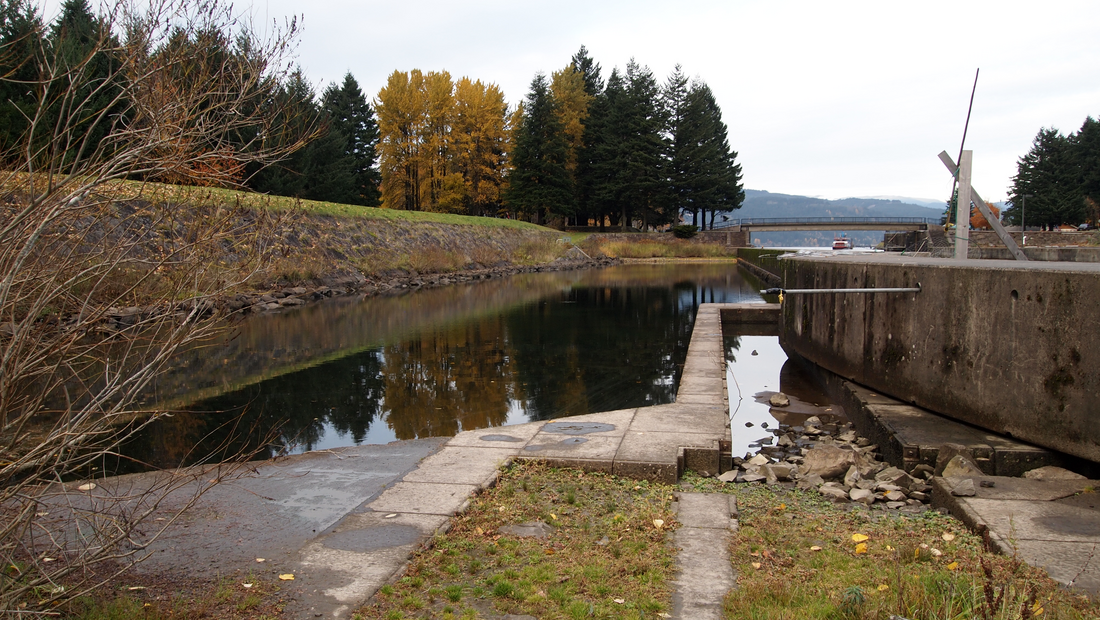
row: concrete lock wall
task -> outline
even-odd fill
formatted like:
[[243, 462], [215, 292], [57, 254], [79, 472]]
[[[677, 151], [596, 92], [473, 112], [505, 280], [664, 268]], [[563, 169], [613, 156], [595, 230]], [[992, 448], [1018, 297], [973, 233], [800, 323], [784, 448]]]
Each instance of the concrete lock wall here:
[[910, 287], [920, 282], [921, 293], [829, 294], [787, 294], [782, 304], [781, 345], [836, 373], [888, 395], [970, 424], [1100, 463], [1100, 264], [1024, 263], [1009, 261], [961, 261], [876, 254], [810, 258], [799, 257], [782, 260], [784, 288]]

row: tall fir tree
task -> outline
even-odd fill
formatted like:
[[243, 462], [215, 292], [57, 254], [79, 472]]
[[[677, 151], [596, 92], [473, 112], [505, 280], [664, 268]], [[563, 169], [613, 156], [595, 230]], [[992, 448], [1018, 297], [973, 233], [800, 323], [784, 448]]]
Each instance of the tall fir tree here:
[[26, 153], [14, 151], [22, 142], [22, 138], [29, 127], [27, 119], [33, 116], [37, 101], [41, 94], [40, 86], [36, 83], [40, 77], [45, 58], [44, 25], [35, 7], [25, 0], [3, 0], [0, 4], [0, 72], [5, 78], [0, 83], [0, 161], [6, 163], [24, 158]]
[[683, 112], [675, 131], [672, 168], [676, 171], [678, 180], [677, 197], [686, 208], [697, 215], [695, 222], [704, 230], [708, 224], [706, 216], [710, 214], [709, 228], [713, 228], [718, 213], [731, 211], [740, 207], [745, 197], [741, 183], [741, 167], [736, 161], [737, 153], [730, 149], [726, 126], [721, 119], [721, 111], [711, 90], [704, 82], [696, 81], [691, 86], [684, 103]]
[[366, 99], [353, 75], [349, 71], [339, 86], [332, 84], [325, 90], [322, 99], [322, 107], [327, 114], [331, 129], [340, 134], [344, 140], [344, 155], [350, 160], [353, 179], [353, 189], [346, 198], [347, 203], [374, 207], [381, 204], [381, 176], [377, 166], [377, 147], [380, 135], [373, 109]]
[[[43, 95], [52, 102], [50, 119], [46, 126], [56, 127], [56, 119], [74, 105], [87, 107], [88, 113], [83, 116], [83, 125], [79, 127], [68, 127], [51, 142], [52, 147], [60, 150], [54, 160], [62, 162], [63, 169], [73, 164], [76, 160], [91, 157], [94, 151], [110, 148], [111, 141], [106, 139], [120, 120], [119, 116], [126, 106], [120, 99], [122, 88], [118, 81], [122, 79], [119, 60], [108, 50], [119, 47], [113, 35], [101, 19], [94, 14], [87, 0], [66, 0], [62, 3], [60, 15], [50, 28], [48, 41], [52, 54], [51, 64], [53, 73]], [[74, 81], [81, 85], [75, 89], [69, 88]], [[70, 77], [69, 73], [80, 77]]]
[[[1054, 128], [1043, 128], [1038, 133], [1029, 152], [1018, 161], [1017, 174], [1013, 177], [1010, 198], [1013, 206], [1005, 211], [1005, 216], [1012, 224], [1020, 224], [1022, 214], [1027, 226], [1051, 227], [1063, 224], [1076, 224], [1085, 220], [1086, 210], [1079, 184], [1072, 142]], [[1026, 213], [1021, 214], [1022, 208], [1026, 208]]]
[[534, 217], [535, 221], [541, 223], [551, 216], [565, 217], [573, 213], [575, 205], [572, 186], [567, 168], [568, 154], [568, 139], [555, 108], [555, 103], [545, 75], [539, 72], [534, 78], [524, 104], [525, 113], [522, 125], [516, 136], [506, 199], [510, 207]]
[[1086, 217], [1093, 226], [1100, 225], [1100, 121], [1094, 119], [1090, 116], [1086, 118], [1079, 131], [1073, 136], [1072, 147], [1076, 167], [1078, 187], [1086, 208]]

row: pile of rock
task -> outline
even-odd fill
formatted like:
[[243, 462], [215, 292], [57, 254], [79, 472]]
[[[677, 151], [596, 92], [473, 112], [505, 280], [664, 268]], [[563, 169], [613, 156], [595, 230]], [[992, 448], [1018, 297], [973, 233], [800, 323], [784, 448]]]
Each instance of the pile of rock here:
[[878, 447], [865, 438], [859, 437], [849, 424], [826, 424], [814, 415], [798, 426], [779, 424], [778, 428], [769, 430], [774, 436], [759, 441], [759, 451], [754, 455], [732, 459], [736, 468], [718, 477], [725, 482], [778, 484], [787, 483], [804, 490], [815, 489], [833, 502], [855, 502], [872, 507], [910, 512], [923, 512], [931, 500], [931, 487], [928, 483], [934, 473], [933, 467], [918, 465], [911, 475], [878, 459]]

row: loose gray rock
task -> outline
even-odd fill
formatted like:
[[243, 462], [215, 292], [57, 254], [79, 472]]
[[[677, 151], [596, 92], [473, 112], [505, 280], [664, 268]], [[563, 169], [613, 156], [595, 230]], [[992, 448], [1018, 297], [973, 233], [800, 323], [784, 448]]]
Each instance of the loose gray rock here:
[[942, 471], [941, 475], [946, 478], [968, 477], [973, 476], [980, 476], [984, 475], [978, 466], [961, 454], [957, 454], [947, 462]]
[[737, 478], [739, 472], [735, 470], [731, 470], [724, 473], [717, 477], [719, 481], [730, 483], [735, 482]]
[[843, 488], [822, 486], [819, 491], [823, 496], [832, 501], [845, 501], [849, 499], [849, 494], [842, 489]]
[[850, 500], [868, 505], [874, 503], [874, 493], [868, 490], [855, 488], [850, 491], [848, 495]]
[[796, 484], [796, 487], [802, 490], [807, 490], [816, 488], [821, 486], [824, 482], [823, 478], [816, 474], [809, 474], [811, 475], [802, 476]]
[[910, 477], [902, 470], [892, 466], [886, 468], [874, 475], [876, 481], [901, 487], [903, 486], [902, 481], [906, 481]]
[[904, 492], [898, 491], [890, 491], [885, 494], [885, 499], [889, 502], [900, 502], [904, 503], [907, 498]]
[[847, 486], [855, 486], [862, 478], [859, 469], [856, 465], [852, 465], [848, 470], [844, 477], [844, 484]]
[[497, 531], [502, 534], [507, 534], [522, 537], [546, 538], [553, 532], [554, 528], [545, 522], [539, 521], [535, 521], [514, 525], [501, 526]]
[[892, 510], [896, 510], [906, 506], [906, 503], [902, 501], [886, 501], [886, 507]]
[[951, 492], [952, 496], [965, 497], [971, 497], [976, 495], [976, 489], [973, 480], [969, 478], [964, 478], [956, 482]]
[[769, 399], [769, 404], [773, 407], [786, 407], [790, 405], [790, 401], [788, 397], [784, 394], [780, 392], [772, 395]]
[[846, 473], [852, 466], [857, 464], [858, 458], [855, 452], [851, 450], [844, 450], [834, 445], [822, 445], [807, 450], [803, 464], [799, 471], [804, 475], [816, 474], [826, 479], [839, 477]]
[[763, 480], [766, 480], [766, 476], [754, 473], [744, 473], [738, 477], [738, 481], [747, 483], [756, 482]]

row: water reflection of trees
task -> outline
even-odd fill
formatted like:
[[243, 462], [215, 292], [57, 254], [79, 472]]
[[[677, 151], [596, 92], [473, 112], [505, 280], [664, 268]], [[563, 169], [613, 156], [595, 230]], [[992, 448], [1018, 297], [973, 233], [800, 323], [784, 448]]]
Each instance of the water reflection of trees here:
[[385, 404], [386, 422], [398, 439], [453, 435], [464, 429], [504, 425], [514, 394], [514, 364], [504, 320], [499, 315], [470, 323], [428, 332], [402, 343], [385, 347], [382, 375], [386, 394]]
[[[627, 269], [627, 284], [617, 283], [616, 270], [586, 273], [583, 281], [539, 278], [537, 274], [509, 280], [509, 286], [456, 287], [445, 295], [432, 291], [384, 300], [326, 305], [304, 311], [290, 334], [279, 335], [280, 329], [290, 329], [289, 315], [258, 323], [231, 344], [241, 356], [223, 356], [226, 350], [208, 350], [203, 365], [227, 369], [221, 379], [212, 371], [189, 380], [193, 385], [230, 387], [231, 376], [261, 374], [261, 359], [307, 361], [307, 350], [328, 357], [330, 349], [359, 350], [319, 364], [261, 380], [191, 406], [198, 414], [179, 414], [131, 448], [131, 455], [158, 466], [172, 466], [218, 450], [258, 449], [260, 458], [287, 451], [378, 441], [452, 435], [459, 431], [503, 425], [518, 413], [535, 420], [673, 402], [699, 303], [742, 301], [740, 278], [727, 266]], [[310, 342], [303, 317], [316, 319], [311, 327], [319, 332], [317, 342]], [[440, 308], [453, 303], [460, 311]]]

